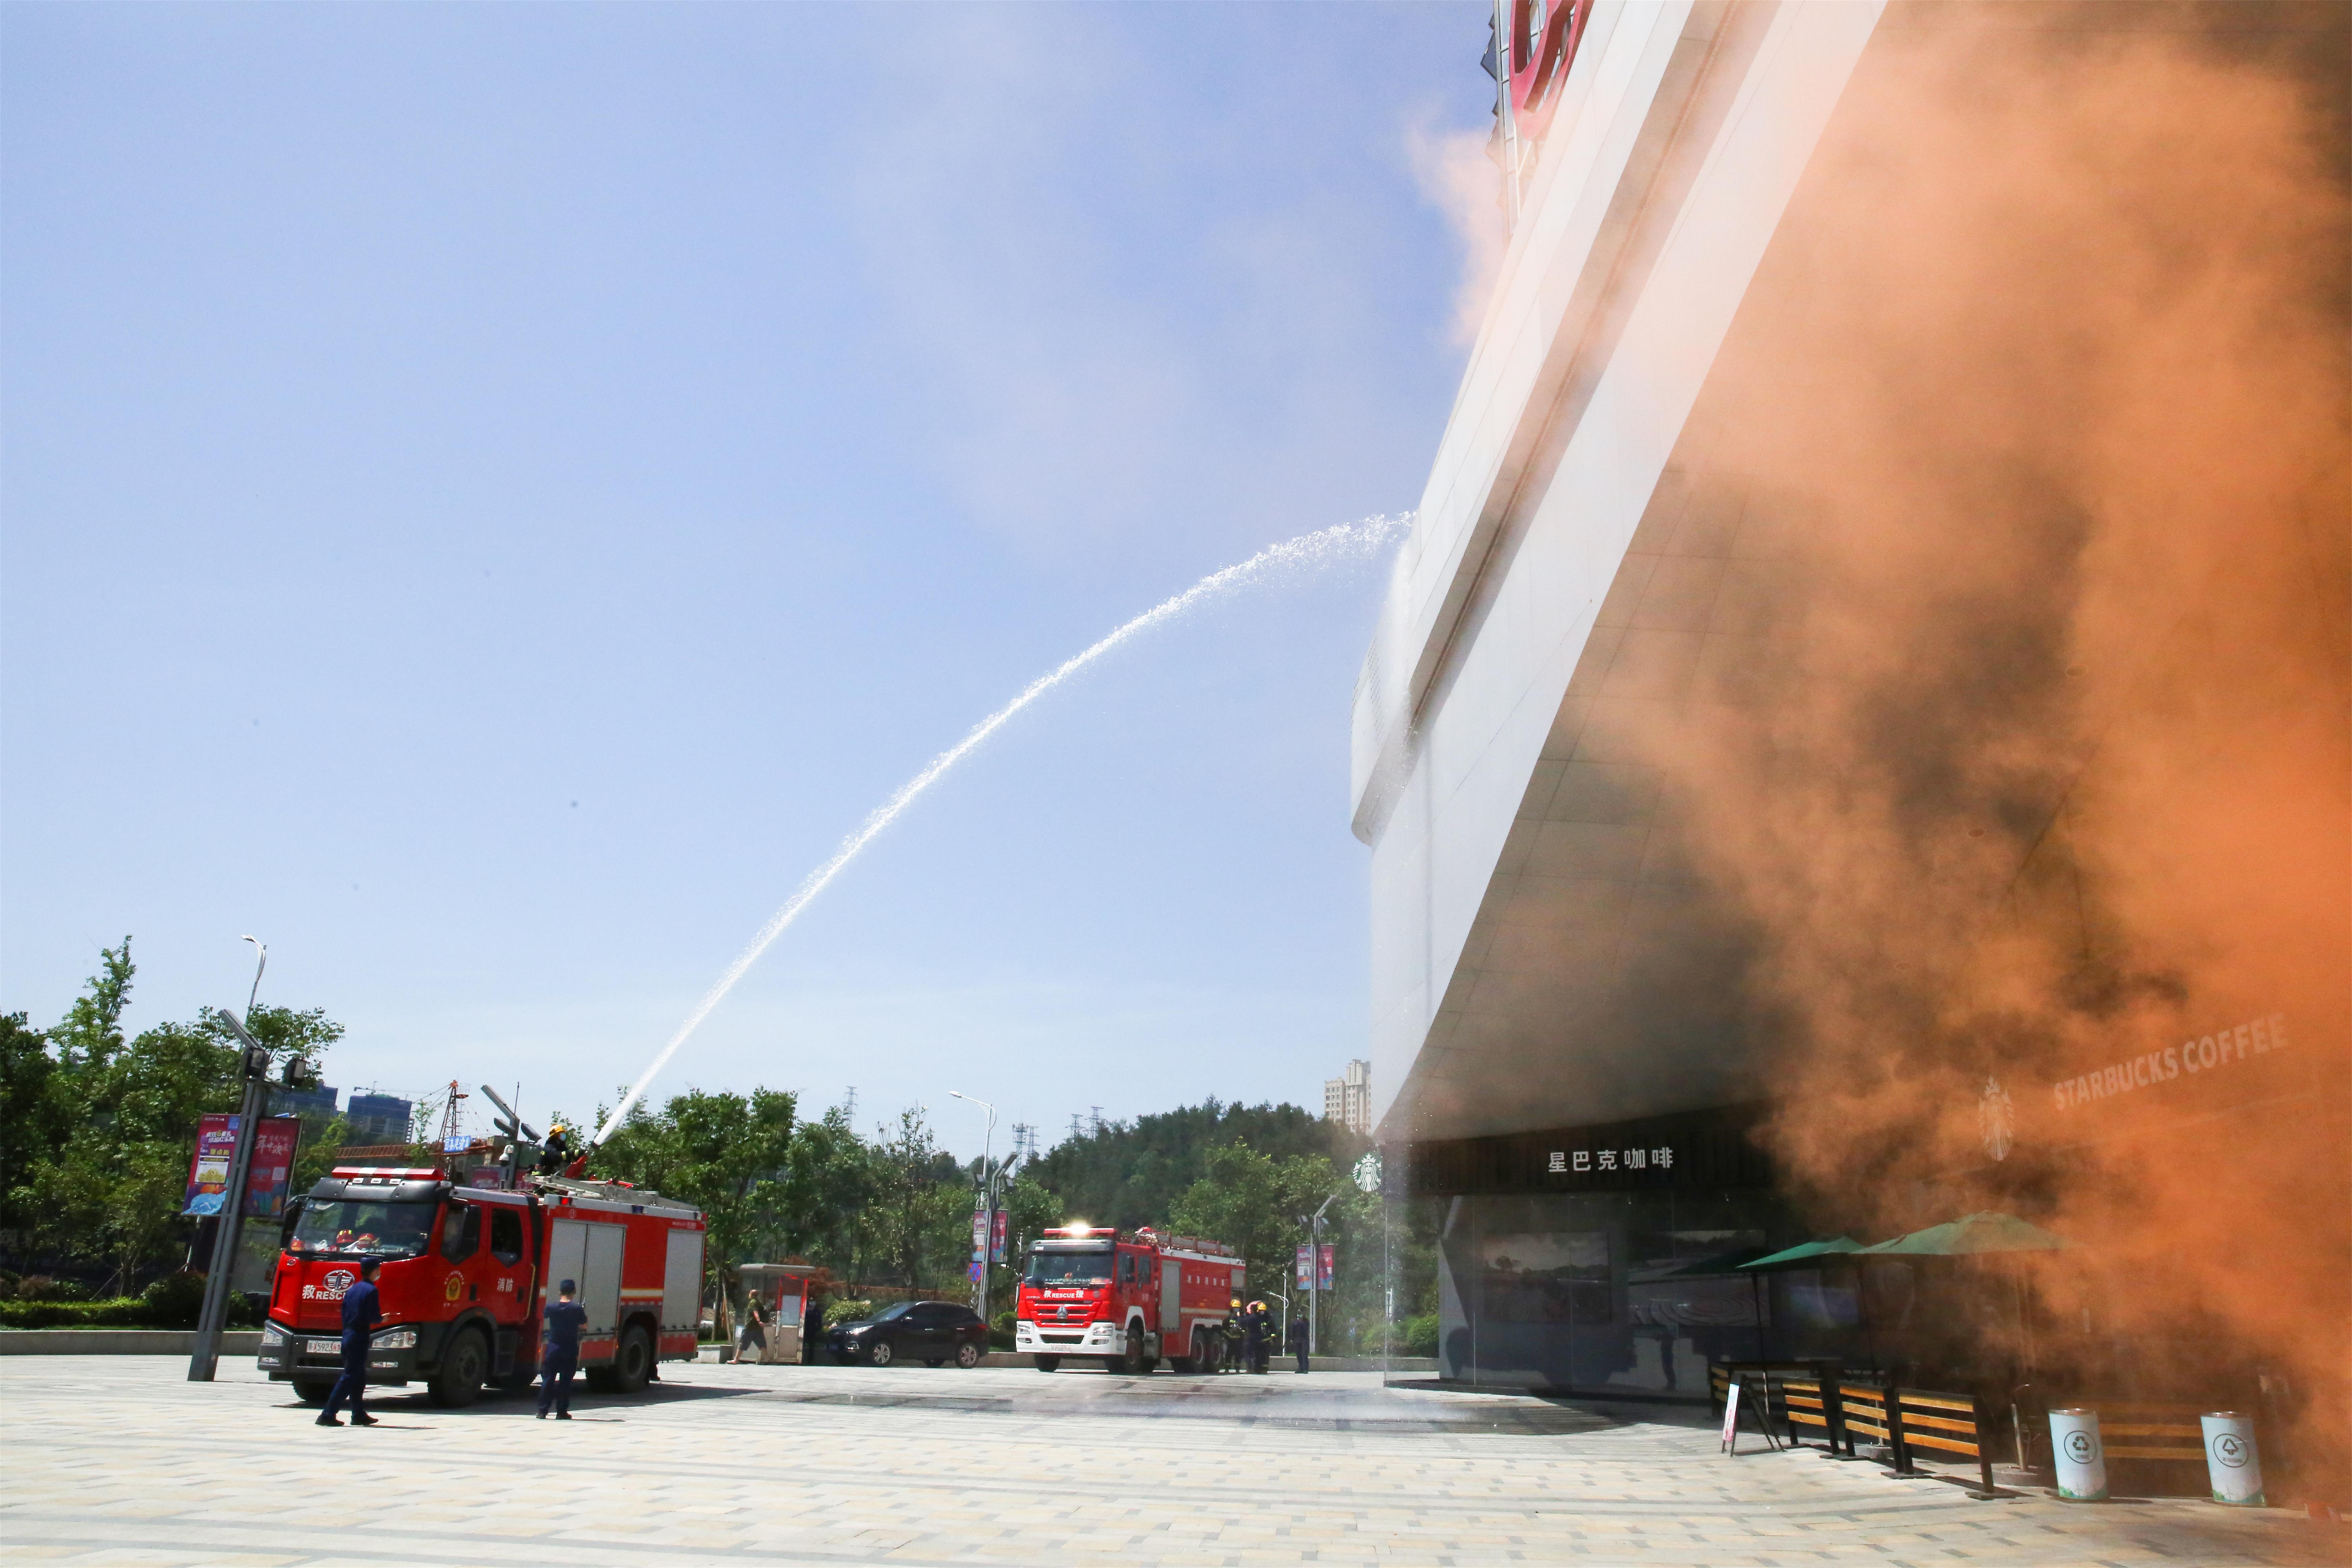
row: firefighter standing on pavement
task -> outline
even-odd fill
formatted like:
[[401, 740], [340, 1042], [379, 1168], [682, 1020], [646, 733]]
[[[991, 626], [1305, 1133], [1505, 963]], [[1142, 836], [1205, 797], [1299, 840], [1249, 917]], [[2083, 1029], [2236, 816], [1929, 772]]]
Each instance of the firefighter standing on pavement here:
[[1267, 1337], [1269, 1325], [1265, 1305], [1262, 1300], [1253, 1300], [1244, 1313], [1244, 1333], [1247, 1372], [1255, 1374], [1263, 1374], [1268, 1371], [1269, 1344]]
[[359, 1264], [359, 1279], [347, 1288], [342, 1300], [341, 1372], [316, 1424], [332, 1426], [342, 1426], [336, 1414], [347, 1400], [354, 1426], [377, 1424], [365, 1411], [362, 1401], [372, 1328], [382, 1320], [379, 1297], [373, 1279], [381, 1266], [378, 1258], [367, 1257]]
[[572, 1384], [578, 1367], [579, 1340], [587, 1314], [575, 1301], [576, 1281], [565, 1279], [559, 1286], [559, 1300], [544, 1309], [541, 1361], [541, 1384], [536, 1415], [545, 1419], [552, 1403], [557, 1420], [572, 1420], [569, 1409]]

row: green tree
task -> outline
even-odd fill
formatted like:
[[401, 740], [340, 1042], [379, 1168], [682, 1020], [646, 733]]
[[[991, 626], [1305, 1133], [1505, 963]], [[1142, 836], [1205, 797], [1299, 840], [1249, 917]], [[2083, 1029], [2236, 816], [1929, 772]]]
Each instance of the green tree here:
[[58, 1064], [46, 1032], [31, 1026], [24, 1012], [0, 1016], [0, 1227], [16, 1233], [27, 1227], [33, 1212], [18, 1199], [35, 1172], [55, 1159], [63, 1147], [71, 1127]]
[[1211, 1152], [1240, 1142], [1273, 1159], [1321, 1155], [1343, 1169], [1361, 1152], [1365, 1142], [1337, 1123], [1322, 1121], [1295, 1104], [1226, 1105], [1212, 1098], [1202, 1104], [1105, 1124], [1096, 1131], [1063, 1141], [1029, 1168], [1033, 1177], [1063, 1198], [1066, 1216], [1127, 1229], [1166, 1222], [1179, 1195], [1205, 1174]]
[[[128, 937], [120, 948], [102, 950], [100, 969], [37, 1047], [20, 1029], [9, 1030], [10, 1121], [16, 1121], [19, 1082], [28, 1096], [37, 1081], [47, 1131], [21, 1141], [22, 1164], [13, 1158], [6, 1199], [13, 1213], [26, 1216], [38, 1247], [110, 1265], [116, 1287], [131, 1289], [140, 1272], [167, 1261], [190, 1227], [179, 1214], [199, 1119], [207, 1111], [234, 1111], [240, 1104], [242, 1050], [221, 1016], [206, 1009], [194, 1024], [163, 1024], [126, 1041], [121, 1023], [135, 973]], [[317, 1059], [343, 1031], [319, 1012], [256, 1006], [249, 1026], [278, 1058], [298, 1051]]]
[[1219, 1240], [1234, 1248], [1244, 1259], [1251, 1289], [1261, 1296], [1279, 1293], [1286, 1288], [1296, 1246], [1306, 1238], [1297, 1217], [1310, 1214], [1340, 1186], [1330, 1161], [1320, 1155], [1298, 1155], [1278, 1162], [1240, 1142], [1217, 1148], [1207, 1155], [1207, 1173], [1178, 1199], [1170, 1218], [1174, 1231]]
[[870, 1149], [854, 1131], [842, 1107], [834, 1107], [821, 1120], [802, 1121], [794, 1128], [783, 1176], [770, 1208], [770, 1237], [779, 1253], [803, 1256], [846, 1278], [855, 1278], [858, 1262], [870, 1242], [869, 1209], [878, 1187], [878, 1169]]
[[970, 1250], [970, 1226], [974, 1194], [964, 1171], [948, 1152], [939, 1147], [919, 1107], [902, 1111], [896, 1132], [887, 1132], [874, 1152], [875, 1189], [872, 1212], [875, 1260], [896, 1280], [911, 1289], [937, 1289], [959, 1276]]
[[634, 1182], [700, 1208], [708, 1229], [705, 1256], [706, 1277], [730, 1296], [728, 1269], [752, 1258], [756, 1243], [774, 1224], [774, 1209], [792, 1150], [797, 1100], [787, 1091], [761, 1088], [749, 1094], [692, 1090], [673, 1097], [656, 1113], [639, 1104], [603, 1147], [595, 1162], [597, 1174]]

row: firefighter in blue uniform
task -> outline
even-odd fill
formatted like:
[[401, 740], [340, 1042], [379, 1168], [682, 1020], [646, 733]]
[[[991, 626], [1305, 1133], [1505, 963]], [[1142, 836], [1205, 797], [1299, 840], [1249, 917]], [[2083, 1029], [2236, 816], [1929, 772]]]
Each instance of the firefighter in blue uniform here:
[[545, 1418], [553, 1405], [557, 1420], [572, 1419], [569, 1409], [572, 1384], [578, 1366], [580, 1335], [588, 1315], [575, 1301], [576, 1282], [566, 1279], [559, 1286], [559, 1300], [546, 1307], [543, 1312], [543, 1336], [541, 1356], [541, 1384], [536, 1416]]
[[373, 1280], [380, 1268], [380, 1260], [370, 1256], [359, 1265], [359, 1278], [346, 1291], [341, 1303], [343, 1329], [341, 1345], [342, 1370], [316, 1424], [332, 1426], [342, 1426], [336, 1414], [348, 1400], [353, 1426], [376, 1425], [375, 1418], [366, 1414], [362, 1404], [372, 1330], [382, 1319], [378, 1291]]

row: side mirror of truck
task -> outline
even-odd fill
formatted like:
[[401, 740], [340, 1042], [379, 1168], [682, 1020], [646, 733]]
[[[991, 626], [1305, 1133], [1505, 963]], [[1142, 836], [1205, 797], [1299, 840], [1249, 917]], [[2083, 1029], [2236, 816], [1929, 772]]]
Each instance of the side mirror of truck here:
[[296, 1196], [288, 1201], [281, 1221], [280, 1242], [279, 1251], [284, 1252], [290, 1242], [306, 1201], [303, 1197]]

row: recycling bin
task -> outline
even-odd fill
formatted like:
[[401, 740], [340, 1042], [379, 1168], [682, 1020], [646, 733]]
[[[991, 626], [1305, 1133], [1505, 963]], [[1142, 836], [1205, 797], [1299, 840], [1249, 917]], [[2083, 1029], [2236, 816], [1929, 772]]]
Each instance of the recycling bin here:
[[2090, 1409], [2072, 1407], [2048, 1411], [2053, 1459], [2059, 1496], [2063, 1500], [2088, 1502], [2107, 1500], [2109, 1491], [2097, 1413]]
[[2266, 1506], [2252, 1417], [2237, 1412], [2224, 1411], [2204, 1414], [2200, 1418], [2213, 1501], [2226, 1505], [2247, 1507]]

